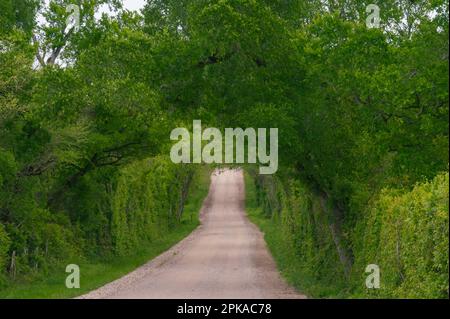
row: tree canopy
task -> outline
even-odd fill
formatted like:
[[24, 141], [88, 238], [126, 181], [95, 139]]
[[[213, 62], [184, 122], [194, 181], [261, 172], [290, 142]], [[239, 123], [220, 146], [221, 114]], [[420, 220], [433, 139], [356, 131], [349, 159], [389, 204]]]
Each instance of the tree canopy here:
[[[216, 127], [277, 127], [280, 133], [280, 175], [294, 174], [310, 187], [325, 195], [331, 204], [344, 212], [343, 218], [350, 229], [364, 217], [366, 206], [387, 187], [409, 191], [418, 183], [429, 181], [448, 169], [448, 0], [425, 1], [391, 0], [380, 3], [380, 28], [367, 28], [366, 1], [354, 0], [299, 1], [213, 0], [149, 0], [141, 12], [129, 12], [116, 0], [52, 0], [47, 4], [38, 0], [0, 0], [0, 273], [7, 274], [12, 253], [35, 250], [45, 251], [49, 241], [53, 241], [55, 258], [63, 260], [70, 254], [86, 254], [93, 251], [110, 252], [113, 241], [111, 205], [103, 203], [127, 167], [146, 159], [169, 155], [170, 131], [177, 126], [189, 126], [195, 118]], [[80, 25], [77, 29], [67, 27], [70, 3], [80, 8]], [[43, 269], [53, 262], [41, 261], [39, 251], [35, 257], [23, 257], [23, 274], [38, 260]], [[116, 15], [96, 15], [101, 5], [108, 5]], [[87, 195], [94, 189], [98, 197]]]

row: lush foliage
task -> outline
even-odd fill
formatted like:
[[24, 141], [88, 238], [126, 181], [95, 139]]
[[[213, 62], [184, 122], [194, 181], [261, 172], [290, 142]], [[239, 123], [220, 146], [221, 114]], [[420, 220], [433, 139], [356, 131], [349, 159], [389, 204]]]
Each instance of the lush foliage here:
[[[247, 197], [247, 208], [252, 218], [266, 233], [266, 238], [281, 270], [289, 281], [299, 288], [317, 297], [434, 298], [447, 298], [448, 291], [449, 254], [448, 250], [449, 222], [449, 176], [447, 172], [436, 177], [433, 181], [418, 185], [411, 191], [392, 189], [385, 189], [368, 204], [359, 223], [345, 239], [345, 234], [340, 237], [329, 207], [323, 204], [323, 197], [312, 191], [296, 178], [288, 177], [277, 179], [246, 176]], [[366, 267], [373, 264], [379, 265], [381, 272], [381, 289], [377, 290], [366, 289], [365, 282], [367, 276]], [[354, 261], [349, 270], [339, 248], [345, 245], [352, 247]]]
[[[314, 282], [331, 282], [334, 277], [344, 296], [358, 290], [353, 279], [367, 262], [383, 263], [393, 271], [386, 277], [388, 289], [379, 295], [438, 297], [448, 294], [448, 279], [441, 276], [445, 267], [441, 260], [449, 253], [439, 242], [449, 216], [440, 191], [428, 188], [444, 184], [442, 174], [448, 170], [448, 0], [390, 0], [380, 3], [380, 28], [367, 28], [366, 0], [265, 1], [249, 0], [149, 0], [141, 13], [124, 11], [119, 1], [50, 0], [49, 6], [38, 0], [0, 0], [0, 264], [2, 277], [26, 277], [75, 256], [119, 256], [175, 226], [183, 212], [185, 191], [192, 169], [170, 165], [165, 158], [169, 153], [169, 134], [172, 128], [191, 125], [193, 118], [215, 127], [279, 127], [280, 174], [267, 184], [258, 178], [259, 191], [267, 206], [266, 213], [290, 229], [288, 241], [297, 244], [278, 249], [309, 260], [299, 271]], [[68, 4], [80, 5], [80, 23], [77, 29], [66, 27]], [[396, 229], [405, 241], [399, 253], [389, 250], [396, 238], [387, 237]], [[101, 4], [108, 5], [117, 13], [114, 17], [96, 15]], [[417, 243], [413, 233], [423, 227], [423, 242]], [[421, 279], [428, 288], [414, 290]], [[437, 208], [425, 215], [423, 205]], [[424, 267], [409, 268], [412, 259]], [[401, 271], [396, 263], [388, 258], [400, 259]], [[137, 188], [144, 198], [134, 197]], [[374, 236], [368, 243], [364, 233]], [[376, 252], [378, 245], [387, 249]]]
[[[48, 272], [39, 271], [29, 281], [20, 276], [0, 290], [0, 298], [63, 298], [74, 297], [100, 287], [126, 274], [157, 256], [175, 244], [186, 236], [199, 225], [198, 214], [209, 189], [211, 169], [207, 167], [191, 170], [192, 176], [190, 185], [184, 201], [183, 211], [178, 220], [170, 216], [167, 211], [150, 211], [136, 213], [132, 211], [120, 221], [113, 221], [116, 226], [111, 227], [112, 221], [106, 220], [108, 216], [102, 216], [101, 224], [83, 224], [85, 230], [94, 233], [99, 233], [99, 229], [103, 230], [109, 238], [118, 238], [115, 229], [127, 230], [120, 233], [123, 242], [110, 240], [107, 244], [103, 241], [102, 246], [96, 249], [103, 255], [95, 256], [85, 254], [64, 259], [64, 263], [53, 264]], [[146, 182], [152, 184], [159, 179], [164, 168], [167, 174], [190, 174], [184, 170], [177, 169], [163, 158], [158, 158], [150, 162], [156, 161], [155, 166], [150, 165], [149, 161], [145, 161], [132, 173], [130, 165], [120, 177], [122, 187], [129, 186], [136, 187], [133, 192], [129, 191], [125, 197], [118, 189], [110, 195], [110, 203], [125, 202], [143, 207], [147, 203], [154, 205], [169, 203], [156, 200], [150, 203], [146, 196], [154, 199], [156, 194], [164, 196], [164, 192], [152, 193]], [[81, 274], [81, 287], [77, 289], [67, 289], [64, 284], [67, 275], [65, 268], [67, 263], [74, 263], [80, 266]], [[85, 251], [98, 247], [93, 241], [86, 241]], [[172, 198], [181, 193], [182, 189], [174, 184]], [[136, 224], [146, 218], [148, 223], [142, 228]], [[124, 241], [130, 250], [119, 250]], [[146, 230], [144, 234], [135, 234], [138, 229]], [[124, 240], [137, 240], [134, 246]], [[172, 204], [180, 206], [182, 197]], [[109, 252], [110, 256], [105, 256], [105, 252]], [[125, 178], [129, 177], [129, 183]]]
[[435, 298], [446, 298], [448, 294], [448, 282], [449, 260], [448, 244], [449, 236], [449, 173], [438, 175], [433, 181], [418, 185], [410, 192], [391, 190], [384, 190], [376, 200], [368, 206], [364, 219], [360, 221], [352, 237], [354, 242], [355, 270], [356, 283], [366, 266], [371, 263], [378, 264], [382, 270], [384, 288], [377, 293], [382, 297]]

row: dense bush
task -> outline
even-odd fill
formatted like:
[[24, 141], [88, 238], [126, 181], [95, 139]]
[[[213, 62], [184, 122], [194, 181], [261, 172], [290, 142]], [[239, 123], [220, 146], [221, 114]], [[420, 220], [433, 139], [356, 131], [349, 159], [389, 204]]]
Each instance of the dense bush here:
[[[81, 179], [78, 186], [66, 192], [65, 202], [69, 204], [60, 206], [58, 210], [53, 212], [39, 207], [39, 203], [31, 200], [27, 205], [28, 212], [20, 218], [21, 224], [6, 223], [0, 227], [0, 258], [3, 276], [8, 271], [10, 275], [19, 278], [24, 278], [62, 264], [72, 259], [93, 258], [131, 254], [144, 243], [162, 238], [181, 222], [182, 210], [196, 167], [174, 165], [167, 157], [155, 157], [131, 163], [121, 168], [109, 177], [96, 173], [88, 174]], [[14, 269], [9, 268], [13, 257]]]
[[[9, 250], [10, 242], [10, 240], [5, 230], [3, 225], [0, 224], [0, 268], [4, 270], [6, 266], [7, 258], [7, 254]], [[1, 276], [4, 274], [0, 274], [0, 275]], [[1, 280], [1, 278], [0, 276], [0, 280]]]
[[[274, 252], [278, 259], [282, 270], [290, 280], [307, 293], [317, 296], [333, 295], [338, 296], [392, 298], [448, 298], [448, 265], [449, 255], [448, 246], [449, 224], [449, 173], [437, 175], [433, 181], [417, 185], [412, 191], [385, 189], [379, 196], [375, 196], [368, 206], [351, 234], [337, 234], [333, 229], [336, 222], [331, 211], [321, 204], [322, 198], [298, 180], [292, 177], [277, 180], [258, 177], [254, 179], [259, 200], [258, 204], [263, 210], [258, 214], [270, 219], [271, 228], [263, 229], [270, 233], [266, 237], [275, 250], [284, 250], [284, 253]], [[381, 289], [376, 290], [365, 289], [366, 267], [372, 264], [379, 265], [381, 272]], [[353, 261], [347, 275], [339, 251], [346, 246], [351, 253]], [[340, 241], [341, 248], [337, 245], [336, 238]]]
[[193, 172], [192, 167], [175, 165], [166, 158], [153, 158], [153, 159], [136, 162], [124, 168], [118, 180], [116, 188], [112, 195], [111, 228], [112, 243], [114, 251], [118, 254], [124, 254], [139, 247], [143, 242], [157, 239], [163, 236], [180, 220], [186, 194]]
[[[381, 268], [383, 289], [378, 292], [378, 296], [385, 297], [416, 298], [448, 298], [449, 224], [449, 173], [439, 175], [429, 183], [419, 184], [410, 192], [391, 190], [384, 190], [379, 197], [368, 206], [363, 218], [358, 224], [352, 237], [355, 259], [354, 269], [356, 282], [362, 278], [357, 275], [363, 273], [366, 266], [370, 264], [377, 264]], [[366, 291], [370, 297], [370, 291]]]
[[[320, 196], [312, 192], [306, 184], [293, 176], [289, 177], [263, 177], [255, 175], [254, 171], [250, 169], [246, 179], [247, 193], [247, 208], [265, 233], [270, 248], [276, 259], [281, 271], [287, 279], [304, 293], [315, 297], [338, 296], [343, 297], [348, 289], [346, 281], [345, 266], [341, 262], [338, 250], [334, 240], [331, 227], [332, 221], [332, 216], [322, 204]], [[256, 197], [253, 202], [252, 196]]]

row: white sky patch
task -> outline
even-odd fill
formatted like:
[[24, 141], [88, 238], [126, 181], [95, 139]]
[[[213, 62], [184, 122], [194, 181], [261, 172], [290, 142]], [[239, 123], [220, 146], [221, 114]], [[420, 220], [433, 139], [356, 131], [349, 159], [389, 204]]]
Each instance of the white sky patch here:
[[[145, 0], [122, 0], [123, 6], [123, 8], [132, 11], [140, 11], [145, 5], [147, 1]], [[100, 6], [98, 12], [94, 16], [98, 19], [103, 15], [101, 14], [105, 13], [110, 16], [114, 16], [116, 14], [110, 10], [108, 5], [106, 4]]]
[[[123, 6], [123, 8], [132, 11], [138, 11], [142, 9], [145, 5], [147, 1], [145, 0], [122, 0]], [[104, 12], [105, 13], [111, 16], [112, 16], [116, 15], [110, 9], [108, 5], [101, 5], [98, 11], [95, 15], [95, 16], [98, 20]], [[41, 25], [45, 23], [45, 19], [43, 18], [41, 14], [38, 14], [37, 19], [39, 25]], [[48, 6], [50, 1], [51, 0], [44, 0], [44, 6]]]
[[146, 0], [123, 0], [123, 2], [124, 8], [125, 8], [129, 10], [139, 10], [143, 8], [146, 3]]

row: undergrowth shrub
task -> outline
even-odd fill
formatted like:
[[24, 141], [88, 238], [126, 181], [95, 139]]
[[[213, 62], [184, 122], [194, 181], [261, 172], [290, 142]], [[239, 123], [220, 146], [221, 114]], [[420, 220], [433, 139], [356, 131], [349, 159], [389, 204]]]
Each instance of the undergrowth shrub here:
[[448, 298], [449, 222], [449, 173], [437, 175], [433, 181], [416, 185], [412, 191], [386, 189], [369, 205], [357, 227], [353, 236], [355, 261], [354, 269], [355, 275], [355, 283], [362, 282], [360, 274], [364, 274], [364, 268], [369, 264], [378, 264], [381, 271], [381, 289], [376, 291], [362, 289], [362, 284], [356, 285], [356, 290], [365, 296], [371, 296], [407, 298]]
[[[344, 228], [341, 234], [333, 234], [333, 218], [320, 202], [320, 196], [295, 177], [263, 177], [252, 174], [253, 178], [251, 182], [256, 182], [257, 204], [260, 208], [259, 215], [270, 224], [264, 228], [266, 238], [279, 265], [288, 280], [306, 293], [316, 297], [325, 296], [341, 296], [360, 298], [372, 297], [379, 298], [448, 298], [449, 222], [449, 173], [439, 174], [433, 181], [415, 185], [413, 190], [401, 189], [385, 189], [379, 194], [375, 194], [365, 208], [353, 229]], [[367, 289], [365, 283], [368, 275], [365, 271], [367, 266], [373, 264], [379, 265], [381, 272], [381, 289]], [[353, 263], [347, 276], [344, 271], [344, 267], [339, 257], [336, 240], [347, 247]]]

